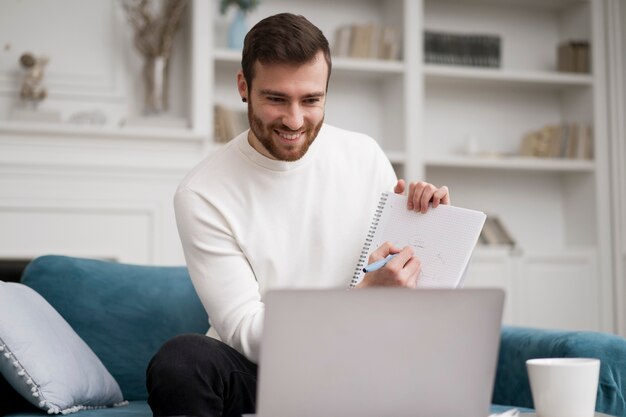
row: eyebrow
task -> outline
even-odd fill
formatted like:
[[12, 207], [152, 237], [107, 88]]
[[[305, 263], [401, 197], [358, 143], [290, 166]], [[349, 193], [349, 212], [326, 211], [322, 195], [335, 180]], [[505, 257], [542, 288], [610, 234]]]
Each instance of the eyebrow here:
[[[281, 97], [288, 97], [288, 95], [279, 91], [277, 91], [269, 89], [263, 89], [259, 91], [261, 95], [269, 95]], [[305, 95], [304, 98], [322, 97], [326, 96], [324, 91], [320, 91], [318, 92], [313, 92]]]

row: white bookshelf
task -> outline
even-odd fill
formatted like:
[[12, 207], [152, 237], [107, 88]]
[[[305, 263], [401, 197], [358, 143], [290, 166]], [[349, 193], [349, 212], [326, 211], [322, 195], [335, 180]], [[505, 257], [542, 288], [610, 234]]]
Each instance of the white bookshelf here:
[[[555, 314], [559, 319], [545, 321], [555, 327], [614, 331], [611, 267], [611, 243], [606, 122], [603, 43], [604, 12], [601, 2], [573, 0], [528, 1], [522, 0], [321, 0], [316, 2], [276, 0], [265, 0], [249, 17], [250, 26], [265, 16], [280, 12], [301, 13], [321, 28], [333, 45], [336, 28], [347, 23], [372, 23], [397, 27], [403, 35], [400, 61], [369, 60], [334, 57], [325, 121], [341, 127], [366, 133], [378, 140], [401, 177], [411, 180], [425, 180], [451, 188], [452, 203], [498, 215], [518, 242], [516, 253], [482, 247], [469, 285], [491, 285], [500, 281], [509, 291], [508, 323], [536, 325], [537, 314]], [[502, 41], [501, 67], [496, 69], [429, 64], [423, 63], [423, 33], [425, 29], [467, 33], [498, 34]], [[593, 125], [595, 159], [591, 160], [525, 158], [517, 156], [523, 135], [547, 125], [573, 122]], [[239, 67], [240, 52], [225, 49], [225, 32], [231, 15], [220, 16], [215, 2], [210, 24], [211, 78], [209, 107], [217, 103], [236, 109], [244, 109], [235, 88], [235, 74]], [[556, 49], [560, 40], [585, 39], [591, 42], [593, 74], [560, 73], [556, 71]], [[558, 308], [560, 293], [549, 293], [560, 285], [568, 288], [569, 301]], [[470, 137], [477, 145], [477, 156], [463, 155]], [[543, 287], [540, 280], [555, 277]]]
[[[423, 26], [428, 29], [454, 32], [498, 34], [501, 38], [501, 67], [496, 70], [427, 64], [422, 66], [424, 87], [424, 139], [422, 144], [424, 173], [429, 182], [449, 185], [454, 204], [477, 208], [500, 217], [517, 240], [521, 257], [510, 256], [511, 266], [500, 270], [503, 287], [509, 289], [509, 301], [515, 305], [509, 315], [518, 324], [542, 325], [538, 317], [545, 316], [544, 326], [613, 331], [610, 262], [603, 254], [610, 248], [610, 240], [606, 181], [607, 177], [606, 130], [602, 104], [604, 96], [601, 28], [603, 15], [600, 2], [558, 1], [531, 4], [520, 1], [478, 1], [463, 2], [425, 0]], [[573, 122], [593, 125], [595, 158], [591, 160], [523, 158], [516, 156], [524, 134], [547, 125]], [[592, 74], [571, 74], [556, 72], [556, 49], [559, 42], [572, 38], [589, 40], [592, 45]], [[480, 152], [495, 157], [480, 157], [463, 155], [469, 137]], [[471, 285], [494, 284], [493, 277], [479, 275], [470, 280]]]

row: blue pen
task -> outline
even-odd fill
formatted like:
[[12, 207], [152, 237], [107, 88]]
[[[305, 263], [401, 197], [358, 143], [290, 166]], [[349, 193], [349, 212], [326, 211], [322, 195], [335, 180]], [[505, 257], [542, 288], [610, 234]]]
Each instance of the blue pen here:
[[372, 263], [363, 268], [363, 272], [367, 273], [375, 271], [385, 266], [390, 260], [394, 258], [397, 254], [390, 254], [385, 258], [378, 261]]

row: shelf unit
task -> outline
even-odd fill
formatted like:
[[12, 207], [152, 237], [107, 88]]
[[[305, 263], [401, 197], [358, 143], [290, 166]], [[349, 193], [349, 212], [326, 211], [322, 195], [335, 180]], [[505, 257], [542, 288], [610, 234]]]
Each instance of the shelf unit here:
[[[334, 58], [326, 112], [327, 123], [368, 134], [378, 141], [396, 168], [399, 177], [450, 186], [453, 204], [478, 209], [501, 217], [518, 242], [518, 256], [497, 251], [495, 258], [488, 248], [481, 248], [476, 271], [483, 271], [500, 264], [501, 285], [509, 290], [510, 320], [516, 324], [536, 323], [523, 312], [554, 314], [553, 302], [558, 303], [559, 293], [543, 295], [539, 278], [556, 277], [542, 287], [551, 292], [560, 285], [569, 288], [570, 299], [556, 315], [564, 320], [547, 322], [561, 327], [614, 331], [611, 271], [611, 242], [608, 188], [607, 150], [603, 42], [603, 2], [572, 0], [529, 1], [523, 0], [322, 0], [313, 3], [305, 1], [265, 0], [249, 17], [250, 26], [265, 16], [280, 12], [301, 13], [322, 29], [332, 44], [337, 27], [347, 24], [371, 23], [398, 28], [402, 34], [401, 61], [390, 61]], [[502, 63], [499, 69], [423, 64], [423, 33], [424, 29], [468, 33], [498, 34], [502, 40]], [[483, 157], [479, 155], [516, 155], [523, 135], [547, 125], [573, 122], [593, 125], [595, 160], [542, 159], [511, 156]], [[235, 74], [239, 66], [240, 52], [225, 49], [225, 34], [231, 15], [221, 16], [215, 3], [211, 23], [211, 68], [210, 105], [218, 104], [244, 111], [236, 90]], [[556, 50], [559, 42], [570, 39], [585, 39], [591, 42], [593, 74], [560, 73], [556, 71]], [[470, 285], [495, 284], [497, 276], [484, 278], [477, 272], [469, 280]], [[464, 154], [469, 138], [478, 144], [477, 157]], [[537, 302], [536, 311], [528, 306]], [[572, 263], [583, 267], [571, 268]]]
[[[501, 218], [517, 241], [521, 256], [510, 260], [512, 266], [500, 270], [502, 277], [501, 286], [507, 289], [519, 324], [538, 325], [537, 313], [546, 315], [546, 326], [600, 330], [614, 330], [611, 293], [610, 238], [606, 136], [603, 42], [603, 11], [601, 2], [559, 0], [544, 2], [474, 0], [465, 2], [424, 0], [422, 25], [424, 29], [465, 33], [499, 34], [502, 41], [501, 69], [488, 69], [422, 64], [424, 115], [423, 140], [419, 141], [424, 177], [430, 182], [449, 185], [454, 204], [480, 209]], [[548, 125], [574, 122], [593, 126], [595, 160], [548, 159], [513, 157], [479, 157], [463, 155], [471, 141], [475, 152], [496, 155], [516, 155], [525, 134]], [[573, 74], [556, 72], [556, 50], [559, 43], [571, 38], [591, 41], [593, 74]], [[472, 285], [494, 284], [488, 275], [476, 273], [470, 280]]]
[[[418, 112], [406, 107], [410, 100], [411, 83], [418, 78], [412, 72], [415, 66], [407, 58], [406, 48], [401, 55], [405, 58], [399, 61], [334, 57], [332, 73], [327, 101], [326, 122], [345, 128], [366, 133], [377, 139], [401, 175], [407, 174], [407, 138], [415, 136], [414, 125], [409, 117]], [[413, 8], [410, 2], [399, 0], [343, 0], [332, 4], [333, 13], [328, 13], [329, 8], [321, 8], [316, 4], [304, 1], [291, 1], [272, 0], [262, 2], [258, 8], [247, 17], [250, 27], [263, 17], [280, 12], [292, 12], [304, 15], [322, 29], [332, 44], [336, 29], [347, 23], [363, 23], [374, 22], [381, 25], [400, 28], [405, 38], [410, 17], [406, 15], [407, 7]], [[221, 16], [215, 4], [213, 19], [214, 36], [211, 54], [213, 60], [214, 78], [214, 102], [234, 110], [245, 110], [245, 106], [241, 103], [235, 87], [235, 74], [240, 65], [240, 52], [226, 49], [225, 32], [232, 15]], [[363, 115], [376, 115], [371, 117]]]

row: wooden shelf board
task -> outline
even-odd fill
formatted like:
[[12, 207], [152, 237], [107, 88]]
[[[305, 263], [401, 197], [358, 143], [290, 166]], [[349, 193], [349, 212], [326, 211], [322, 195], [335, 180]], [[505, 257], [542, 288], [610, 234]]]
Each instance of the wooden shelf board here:
[[[398, 74], [402, 74], [406, 68], [404, 62], [400, 61], [365, 59], [358, 59], [343, 57], [333, 57], [333, 71], [344, 72], [357, 72], [365, 74], [379, 75]], [[241, 51], [225, 49], [218, 49], [214, 51], [214, 57], [216, 65], [231, 66], [239, 65], [241, 60]]]
[[511, 84], [520, 84], [559, 87], [589, 87], [593, 85], [593, 77], [589, 74], [585, 74], [563, 73], [551, 71], [541, 71], [519, 70], [492, 68], [482, 68], [455, 66], [432, 64], [424, 64], [424, 73], [426, 81], [435, 80], [441, 80], [446, 81], [453, 80], [469, 82], [493, 82]]
[[593, 172], [595, 169], [594, 161], [590, 160], [561, 159], [551, 158], [505, 157], [486, 157], [452, 156], [446, 156], [444, 157], [435, 157], [427, 158], [425, 162], [427, 167], [450, 167], [480, 169], [532, 170], [541, 171], [573, 172]]

